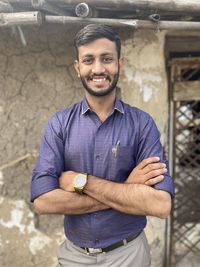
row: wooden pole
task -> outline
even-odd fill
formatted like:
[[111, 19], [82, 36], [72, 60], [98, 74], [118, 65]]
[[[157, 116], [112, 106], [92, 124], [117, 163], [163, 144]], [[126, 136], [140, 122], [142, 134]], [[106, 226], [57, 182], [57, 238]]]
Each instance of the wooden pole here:
[[[58, 6], [63, 6], [63, 7], [67, 5], [75, 6], [81, 2], [86, 2], [89, 6], [97, 8], [108, 8], [122, 10], [140, 9], [145, 10], [154, 10], [157, 12], [162, 11], [169, 12], [177, 12], [196, 13], [196, 14], [200, 12], [200, 1], [198, 0], [122, 0], [82, 0], [84, 1], [78, 0], [48, 0], [49, 3], [52, 3], [57, 5]], [[8, 0], [8, 1], [11, 5], [13, 4], [16, 6], [21, 6], [25, 4], [28, 5], [32, 6], [32, 1], [30, 0]], [[42, 0], [36, 0], [39, 2]]]
[[[108, 24], [108, 25], [120, 27], [130, 27], [135, 29], [139, 29], [156, 30], [154, 31], [163, 30], [182, 30], [187, 31], [194, 30], [200, 30], [200, 22], [196, 22], [174, 21], [160, 21], [156, 22], [145, 20], [137, 20], [115, 19], [93, 18], [84, 18], [65, 16], [55, 16], [45, 15], [45, 22], [48, 23], [62, 24], [79, 23], [83, 24], [96, 23]], [[18, 25], [18, 26], [27, 25], [42, 25], [42, 16], [40, 12], [20, 12], [18, 13], [0, 13], [0, 27], [6, 27]]]
[[105, 24], [113, 26], [123, 27], [127, 26], [131, 27], [135, 29], [145, 29], [158, 31], [159, 30], [182, 30], [186, 31], [191, 30], [200, 30], [200, 22], [194, 22], [172, 21], [160, 21], [156, 22], [145, 20], [133, 20], [117, 19], [113, 19], [91, 18], [84, 18], [61, 16], [47, 16], [49, 15], [45, 16], [45, 22], [48, 23], [64, 24], [77, 23], [83, 24], [96, 23]]
[[[176, 21], [162, 21], [154, 22], [146, 20], [136, 20], [136, 28], [139, 29], [158, 30], [182, 30], [187, 31], [196, 30], [200, 30], [200, 22], [194, 22]], [[132, 23], [134, 28], [135, 21], [131, 22], [127, 21], [128, 22], [123, 22], [123, 24], [127, 25], [131, 25]]]
[[42, 23], [42, 17], [41, 13], [37, 11], [38, 12], [27, 12], [9, 13], [0, 13], [0, 27], [6, 27], [13, 26], [18, 25], [16, 26], [27, 25], [41, 25]]

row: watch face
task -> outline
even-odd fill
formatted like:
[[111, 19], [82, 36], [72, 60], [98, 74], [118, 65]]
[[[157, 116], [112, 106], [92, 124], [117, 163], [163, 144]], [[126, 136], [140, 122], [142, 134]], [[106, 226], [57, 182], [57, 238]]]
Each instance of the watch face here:
[[81, 175], [78, 175], [76, 178], [76, 186], [83, 186], [84, 185], [86, 180], [85, 176]]
[[75, 175], [74, 184], [74, 191], [80, 194], [82, 194], [85, 186], [87, 182], [87, 174], [80, 173], [79, 175], [78, 173], [76, 177]]

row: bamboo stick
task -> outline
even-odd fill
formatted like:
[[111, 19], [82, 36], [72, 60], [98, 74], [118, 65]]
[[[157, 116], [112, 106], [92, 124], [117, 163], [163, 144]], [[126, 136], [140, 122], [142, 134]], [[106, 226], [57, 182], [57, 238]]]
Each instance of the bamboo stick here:
[[200, 22], [194, 22], [172, 21], [160, 21], [156, 22], [145, 20], [133, 20], [117, 19], [113, 19], [91, 18], [84, 18], [61, 16], [47, 16], [49, 15], [45, 16], [45, 22], [48, 23], [64, 24], [77, 23], [85, 24], [94, 23], [100, 23], [109, 25], [114, 26], [124, 27], [127, 26], [131, 27], [135, 29], [139, 29], [158, 30], [200, 30]]
[[[93, 18], [85, 18], [85, 19], [77, 17], [63, 16], [53, 16], [45, 15], [45, 22], [48, 23], [62, 24], [77, 23], [85, 24], [92, 23], [101, 23], [110, 25], [115, 26], [123, 27], [127, 26], [131, 27], [135, 29], [161, 30], [182, 30], [186, 31], [191, 30], [200, 30], [200, 22], [196, 22], [174, 21], [160, 21], [156, 22], [145, 20], [135, 20], [115, 19]], [[21, 12], [17, 13], [0, 13], [0, 27], [7, 27], [17, 25], [19, 26], [24, 25], [42, 25], [42, 16], [40, 12]]]
[[41, 13], [37, 11], [38, 12], [27, 12], [9, 13], [0, 13], [0, 27], [6, 27], [18, 25], [18, 26], [25, 25], [41, 25], [42, 23], [42, 17]]

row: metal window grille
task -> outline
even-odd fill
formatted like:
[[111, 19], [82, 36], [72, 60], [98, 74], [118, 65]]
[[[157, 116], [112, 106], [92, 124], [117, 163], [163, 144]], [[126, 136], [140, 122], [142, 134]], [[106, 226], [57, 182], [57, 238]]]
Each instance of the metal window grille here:
[[171, 66], [171, 121], [172, 119], [171, 128], [171, 150], [172, 174], [174, 178], [176, 195], [173, 205], [173, 212], [171, 217], [170, 238], [170, 267], [195, 266], [199, 266], [200, 258], [200, 58], [182, 58], [180, 59], [175, 59], [170, 62]]

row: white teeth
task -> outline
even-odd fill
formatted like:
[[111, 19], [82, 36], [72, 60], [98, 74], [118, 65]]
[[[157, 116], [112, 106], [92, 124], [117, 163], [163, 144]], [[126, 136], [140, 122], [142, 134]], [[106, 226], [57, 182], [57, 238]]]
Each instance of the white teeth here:
[[97, 79], [93, 78], [93, 81], [96, 82], [101, 82], [106, 80], [106, 78], [100, 79], [99, 79], [95, 78]]

